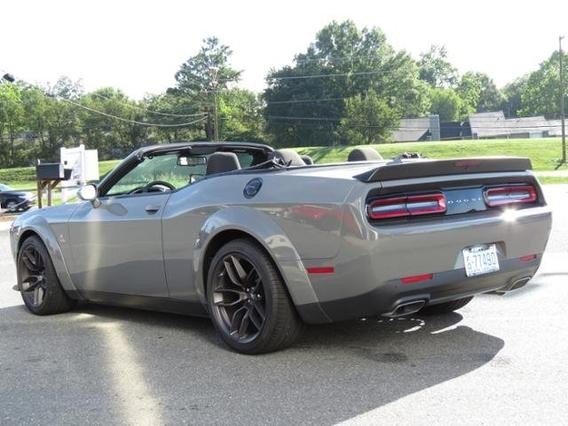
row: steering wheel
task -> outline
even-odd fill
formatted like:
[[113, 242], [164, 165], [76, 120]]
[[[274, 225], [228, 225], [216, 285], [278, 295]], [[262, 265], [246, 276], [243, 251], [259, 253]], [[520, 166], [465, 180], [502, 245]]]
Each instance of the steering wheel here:
[[166, 192], [167, 189], [171, 191], [175, 190], [175, 186], [167, 182], [159, 180], [155, 180], [148, 183], [147, 185], [135, 188], [128, 193], [132, 194], [136, 194], [148, 192]]

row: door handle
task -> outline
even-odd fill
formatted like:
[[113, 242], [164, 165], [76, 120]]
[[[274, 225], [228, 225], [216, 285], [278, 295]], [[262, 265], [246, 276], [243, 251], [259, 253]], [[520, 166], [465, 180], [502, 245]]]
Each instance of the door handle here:
[[155, 213], [159, 211], [161, 207], [160, 205], [150, 204], [145, 207], [145, 211], [150, 214], [151, 214]]

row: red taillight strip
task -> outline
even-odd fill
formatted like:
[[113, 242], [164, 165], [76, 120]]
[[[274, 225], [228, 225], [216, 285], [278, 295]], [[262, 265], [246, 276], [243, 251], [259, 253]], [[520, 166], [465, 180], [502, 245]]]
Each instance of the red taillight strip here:
[[519, 259], [523, 262], [531, 262], [537, 259], [537, 255], [535, 254], [531, 254], [529, 255], [521, 256]]
[[307, 267], [306, 269], [309, 274], [330, 274], [335, 273], [335, 270], [333, 266], [319, 266], [315, 267]]
[[484, 192], [485, 203], [490, 207], [495, 207], [516, 204], [522, 204], [535, 203], [538, 197], [535, 186], [530, 185], [513, 185], [509, 186], [487, 188]]
[[405, 284], [409, 284], [421, 282], [431, 280], [433, 277], [433, 273], [428, 273], [430, 274], [423, 274], [414, 276], [404, 277], [400, 279], [401, 282]]
[[377, 220], [410, 216], [416, 216], [430, 214], [437, 214], [446, 212], [447, 208], [446, 199], [444, 195], [440, 193], [431, 194], [404, 196], [400, 196], [375, 200], [368, 205], [367, 212], [370, 219]]

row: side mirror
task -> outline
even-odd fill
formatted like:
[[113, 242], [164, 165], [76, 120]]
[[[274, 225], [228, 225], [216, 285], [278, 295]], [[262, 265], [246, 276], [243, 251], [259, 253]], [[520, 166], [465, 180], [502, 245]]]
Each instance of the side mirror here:
[[96, 186], [92, 184], [88, 184], [90, 185], [81, 186], [78, 192], [78, 196], [81, 200], [86, 201], [90, 201], [92, 205], [96, 208], [102, 204], [98, 198], [98, 192]]

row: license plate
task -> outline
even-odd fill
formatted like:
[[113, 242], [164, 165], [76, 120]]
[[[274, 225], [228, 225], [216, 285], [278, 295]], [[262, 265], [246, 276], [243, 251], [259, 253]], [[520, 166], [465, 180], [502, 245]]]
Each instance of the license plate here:
[[488, 245], [482, 245], [470, 247], [463, 249], [463, 255], [466, 273], [467, 276], [470, 277], [489, 273], [499, 271], [499, 266], [496, 244], [490, 244]]

